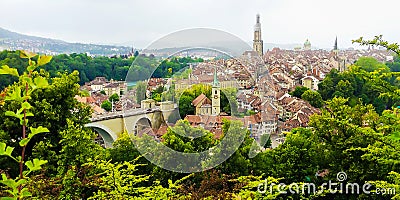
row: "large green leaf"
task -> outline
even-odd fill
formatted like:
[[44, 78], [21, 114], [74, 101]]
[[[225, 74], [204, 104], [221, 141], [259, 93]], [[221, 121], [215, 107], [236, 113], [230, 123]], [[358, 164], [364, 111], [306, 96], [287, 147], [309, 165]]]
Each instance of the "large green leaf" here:
[[0, 155], [5, 155], [11, 157], [12, 151], [15, 149], [12, 147], [7, 147], [6, 144], [1, 142], [0, 145]]
[[40, 66], [42, 66], [50, 62], [52, 58], [52, 56], [42, 55], [43, 56], [39, 56], [37, 65]]
[[21, 50], [20, 53], [20, 57], [23, 58], [29, 58], [29, 59], [37, 55], [37, 54], [27, 51], [23, 50]]
[[9, 92], [7, 97], [5, 98], [6, 102], [8, 100], [14, 101], [21, 102], [24, 100], [21, 96], [21, 88], [18, 87], [13, 90], [11, 91], [13, 92]]
[[21, 198], [28, 197], [32, 196], [33, 195], [29, 192], [28, 188], [23, 188], [21, 191]]
[[45, 164], [48, 162], [45, 160], [40, 160], [35, 158], [35, 160], [34, 158], [32, 163], [32, 161], [28, 161], [24, 164], [29, 168], [30, 171], [36, 171], [41, 169], [41, 165]]
[[28, 138], [31, 138], [35, 135], [41, 133], [49, 132], [49, 130], [47, 128], [40, 126], [38, 128], [34, 128], [30, 127], [30, 129], [31, 133], [29, 134]]
[[10, 66], [4, 65], [0, 68], [0, 74], [5, 74], [14, 76], [19, 77], [19, 75], [17, 69], [12, 68], [8, 67]]
[[11, 111], [6, 111], [5, 114], [5, 116], [13, 117], [17, 118], [21, 120], [23, 119], [23, 114], [18, 113], [20, 112], [15, 113]]
[[39, 66], [35, 65], [30, 65], [27, 67], [27, 71], [31, 72], [29, 71], [33, 71]]
[[30, 139], [31, 138], [26, 138], [22, 139], [19, 143], [19, 144], [21, 147], [25, 146], [29, 143]]
[[24, 102], [23, 104], [22, 102], [21, 108], [24, 109], [28, 110], [32, 108], [32, 107], [29, 102]]
[[6, 174], [2, 173], [1, 176], [2, 174], [2, 180], [0, 180], [0, 184], [1, 183], [9, 187], [10, 188], [16, 188], [18, 186], [16, 182], [12, 179], [7, 178]]

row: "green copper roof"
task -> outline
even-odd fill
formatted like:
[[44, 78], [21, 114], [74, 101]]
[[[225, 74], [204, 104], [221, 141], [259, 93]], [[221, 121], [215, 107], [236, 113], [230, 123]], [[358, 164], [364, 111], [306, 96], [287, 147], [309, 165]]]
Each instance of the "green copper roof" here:
[[311, 45], [310, 41], [307, 39], [304, 44], [305, 45]]
[[215, 65], [214, 71], [214, 75], [213, 86], [219, 86], [219, 82], [217, 76], [217, 72], [216, 67]]

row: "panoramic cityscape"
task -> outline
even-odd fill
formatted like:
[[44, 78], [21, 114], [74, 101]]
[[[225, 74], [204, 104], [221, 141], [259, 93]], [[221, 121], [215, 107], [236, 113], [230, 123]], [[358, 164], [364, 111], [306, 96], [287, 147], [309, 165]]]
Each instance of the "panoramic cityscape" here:
[[[198, 15], [210, 1], [200, 5], [193, 2], [157, 2], [163, 7], [152, 10], [168, 13], [165, 18], [177, 20], [167, 25], [159, 13], [144, 12], [151, 4], [124, 0], [114, 2], [92, 1], [68, 3], [40, 0], [50, 13], [34, 13], [36, 28], [26, 23], [22, 18], [12, 18], [8, 11], [0, 15], [9, 18], [9, 22], [0, 22], [0, 199], [349, 199], [400, 199], [400, 48], [396, 39], [400, 32], [396, 27], [387, 32], [394, 10], [376, 11], [376, 18], [383, 21], [372, 29], [354, 25], [354, 21], [343, 17], [331, 18], [330, 12], [343, 5], [331, 4], [331, 10], [322, 4], [307, 0], [303, 2], [270, 2], [269, 7], [263, 2], [233, 7], [226, 2], [213, 2], [208, 16]], [[290, 30], [276, 23], [280, 19], [283, 26], [294, 13], [282, 17], [277, 11], [293, 11], [293, 5], [305, 12], [292, 22], [297, 23], [319, 9], [324, 9], [327, 15], [315, 16], [315, 21], [292, 25]], [[67, 31], [63, 28], [71, 26], [65, 18], [54, 20], [54, 8], [64, 7], [79, 10], [90, 4], [86, 14], [78, 13], [69, 20], [82, 19]], [[24, 3], [39, 11], [37, 5], [22, 1], [4, 1], [3, 5], [16, 13], [25, 11]], [[374, 9], [373, 2], [364, 1], [358, 8]], [[109, 6], [107, 13], [96, 18], [90, 17]], [[212, 11], [223, 8], [228, 9], [226, 16]], [[359, 10], [346, 17], [358, 20]], [[131, 13], [122, 14], [128, 5], [133, 6]], [[47, 28], [43, 27], [40, 17], [46, 17]], [[110, 29], [122, 30], [110, 37]], [[81, 16], [91, 18], [91, 24], [87, 24]], [[132, 27], [120, 27], [124, 20]], [[91, 26], [97, 33], [89, 36]], [[178, 18], [170, 13], [181, 11]], [[178, 9], [194, 9], [192, 13]], [[343, 11], [354, 5], [349, 2]], [[242, 11], [242, 17], [234, 14]], [[373, 21], [369, 15], [364, 19]]]

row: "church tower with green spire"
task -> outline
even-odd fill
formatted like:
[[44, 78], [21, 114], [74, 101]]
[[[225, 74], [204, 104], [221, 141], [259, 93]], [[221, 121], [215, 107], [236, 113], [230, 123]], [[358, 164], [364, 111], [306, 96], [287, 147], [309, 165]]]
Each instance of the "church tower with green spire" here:
[[215, 66], [214, 71], [214, 79], [212, 85], [212, 96], [211, 94], [212, 102], [212, 115], [219, 115], [220, 113], [220, 84], [217, 77], [217, 71]]
[[333, 52], [334, 52], [337, 57], [339, 52], [337, 40], [337, 36], [336, 35], [334, 46]]

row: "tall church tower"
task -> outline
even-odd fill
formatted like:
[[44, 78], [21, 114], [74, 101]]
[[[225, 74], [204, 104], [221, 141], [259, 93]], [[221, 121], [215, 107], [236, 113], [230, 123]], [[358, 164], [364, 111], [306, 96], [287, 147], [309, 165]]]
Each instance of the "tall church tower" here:
[[214, 79], [212, 85], [212, 96], [211, 94], [212, 102], [212, 115], [219, 115], [220, 113], [220, 84], [217, 77], [217, 71], [215, 66], [214, 75]]
[[261, 38], [261, 29], [260, 16], [258, 13], [256, 16], [256, 23], [254, 27], [254, 34], [253, 47], [253, 51], [254, 51], [258, 52], [259, 56], [263, 56], [263, 40]]
[[339, 51], [338, 47], [337, 38], [336, 36], [335, 40], [333, 52], [334, 52], [335, 56], [338, 56]]

